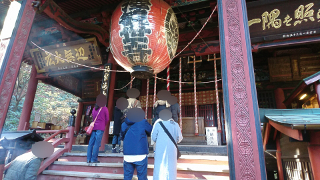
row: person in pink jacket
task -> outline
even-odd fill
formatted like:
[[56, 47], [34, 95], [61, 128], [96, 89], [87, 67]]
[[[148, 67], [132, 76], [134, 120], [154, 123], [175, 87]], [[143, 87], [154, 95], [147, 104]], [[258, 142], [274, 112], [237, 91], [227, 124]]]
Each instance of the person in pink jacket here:
[[105, 107], [106, 103], [106, 98], [103, 94], [99, 94], [97, 98], [95, 107], [92, 111], [92, 116], [94, 121], [96, 119], [92, 133], [90, 139], [87, 152], [87, 163], [99, 163], [98, 158], [99, 147], [101, 146], [101, 142], [104, 132], [106, 126], [109, 121], [109, 114], [108, 109], [109, 108]]

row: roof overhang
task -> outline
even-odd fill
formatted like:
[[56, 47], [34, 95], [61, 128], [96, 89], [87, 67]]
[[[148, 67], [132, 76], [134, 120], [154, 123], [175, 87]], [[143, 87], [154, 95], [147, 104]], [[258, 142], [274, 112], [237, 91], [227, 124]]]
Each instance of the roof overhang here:
[[264, 141], [264, 145], [267, 144], [268, 139], [270, 134], [271, 126], [278, 131], [288, 136], [297, 140], [302, 141], [303, 139], [303, 135], [301, 130], [320, 130], [320, 109], [266, 109], [260, 108], [260, 119], [261, 123], [268, 123], [265, 134]]
[[284, 101], [283, 103], [288, 107], [292, 102], [297, 101], [299, 100], [299, 96], [303, 93], [305, 92], [310, 94], [310, 93], [314, 94], [315, 92], [315, 90], [312, 91], [314, 92], [308, 92], [311, 91], [307, 88], [312, 85], [316, 82], [320, 80], [320, 71], [302, 80], [298, 85]]

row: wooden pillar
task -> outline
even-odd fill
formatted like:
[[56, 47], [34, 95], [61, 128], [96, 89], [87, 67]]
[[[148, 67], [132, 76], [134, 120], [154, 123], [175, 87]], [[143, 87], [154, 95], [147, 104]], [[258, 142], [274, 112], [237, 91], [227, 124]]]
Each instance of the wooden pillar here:
[[247, 179], [262, 180], [266, 180], [266, 174], [262, 138], [260, 124], [259, 113], [254, 74], [251, 46], [248, 23], [246, 5], [246, 0], [218, 0], [219, 29], [220, 37], [223, 89], [223, 93], [225, 109], [225, 114], [227, 129], [227, 136], [228, 152], [230, 175], [230, 180], [243, 180]]
[[316, 82], [314, 84], [317, 96], [317, 99], [319, 107], [320, 107], [320, 84]]
[[2, 130], [10, 102], [11, 98], [14, 88], [17, 76], [20, 68], [21, 62], [26, 45], [32, 25], [35, 13], [31, 4], [35, 0], [26, 0], [22, 2], [20, 11], [17, 19], [16, 26], [15, 30], [13, 31], [11, 39], [7, 49], [7, 52], [3, 60], [3, 63], [0, 71], [4, 71], [3, 75], [1, 79], [0, 92], [0, 131]]
[[276, 138], [276, 145], [277, 149], [276, 154], [277, 162], [278, 174], [279, 180], [284, 180], [284, 173], [282, 163], [281, 157], [282, 155], [280, 144], [280, 133]]
[[[109, 113], [109, 122], [106, 126], [99, 150], [102, 151], [106, 150], [105, 149], [105, 144], [108, 144], [109, 136], [109, 130], [110, 122], [112, 119], [113, 115], [114, 103], [113, 104], [114, 98], [114, 93], [116, 77], [116, 72], [111, 72], [110, 75], [111, 75], [110, 80], [108, 96], [108, 101], [107, 105]], [[112, 65], [112, 70], [116, 70], [117, 66], [117, 65], [110, 51], [108, 58], [108, 63], [111, 63]]]
[[36, 78], [37, 73], [35, 65], [32, 65], [32, 71], [31, 69], [30, 79], [28, 83], [28, 86], [22, 111], [19, 122], [18, 129], [16, 130], [28, 130], [31, 113], [36, 92], [38, 83], [38, 81]]
[[282, 88], [277, 88], [274, 92], [275, 96], [276, 104], [277, 109], [286, 109], [286, 107], [284, 103], [282, 102], [286, 99], [285, 98], [284, 92]]
[[77, 113], [75, 125], [75, 130], [77, 134], [79, 133], [80, 129], [81, 122], [83, 109], [83, 103], [81, 102], [78, 103], [78, 108]]
[[308, 148], [309, 157], [311, 164], [312, 168], [312, 172], [315, 180], [316, 180], [320, 179], [320, 137], [320, 131], [314, 132], [316, 131], [314, 131], [310, 133], [310, 142]]

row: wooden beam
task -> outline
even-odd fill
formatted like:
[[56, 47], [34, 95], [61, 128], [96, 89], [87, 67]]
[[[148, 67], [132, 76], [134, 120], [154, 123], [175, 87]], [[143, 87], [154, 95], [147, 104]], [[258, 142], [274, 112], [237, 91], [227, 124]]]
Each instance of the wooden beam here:
[[278, 132], [275, 128], [273, 139], [273, 140], [277, 140], [276, 139]]
[[100, 26], [89, 23], [85, 23], [77, 21], [73, 19], [66, 13], [52, 0], [45, 0], [45, 2], [44, 0], [39, 8], [38, 6], [37, 12], [40, 13], [44, 12], [47, 15], [51, 18], [55, 20], [67, 29], [72, 31], [76, 33], [91, 34], [97, 37], [102, 44], [107, 47], [109, 46], [109, 32]]
[[55, 148], [59, 145], [63, 143], [65, 143], [70, 141], [70, 138], [60, 138], [58, 139], [52, 143], [53, 147]]
[[270, 123], [266, 123], [266, 128], [264, 134], [263, 144], [264, 152], [266, 149], [266, 145], [268, 142], [271, 129], [271, 127]]
[[284, 134], [288, 136], [297, 140], [302, 141], [303, 139], [303, 138], [302, 134], [300, 130], [296, 130], [292, 129], [291, 128], [274, 122], [270, 120], [269, 121], [270, 125], [274, 127], [275, 129]]
[[283, 169], [281, 157], [282, 155], [280, 143], [280, 133], [279, 136], [276, 137], [276, 145], [277, 149], [276, 153], [277, 163], [278, 172], [279, 180], [284, 180], [284, 176], [283, 173], [284, 175]]

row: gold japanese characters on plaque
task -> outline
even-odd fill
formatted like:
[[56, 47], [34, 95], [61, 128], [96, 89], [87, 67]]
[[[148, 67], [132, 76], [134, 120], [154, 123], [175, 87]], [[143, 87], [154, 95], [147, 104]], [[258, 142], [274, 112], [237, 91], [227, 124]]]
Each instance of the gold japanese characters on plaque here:
[[250, 28], [250, 33], [251, 37], [272, 36], [279, 35], [278, 38], [273, 39], [284, 38], [302, 36], [307, 35], [311, 35], [319, 33], [320, 23], [320, 2], [313, 0], [314, 1], [308, 0], [301, 1], [299, 0], [291, 0], [289, 1], [284, 1], [277, 3], [267, 3], [256, 5], [248, 5], [248, 24]]
[[35, 61], [36, 67], [38, 73], [42, 73], [54, 71], [58, 71], [67, 69], [78, 68], [82, 68], [81, 64], [82, 65], [97, 65], [101, 64], [101, 59], [100, 50], [98, 46], [95, 38], [90, 38], [88, 39], [75, 41], [57, 44], [49, 46], [43, 47], [41, 48], [45, 50], [37, 49], [39, 48], [30, 50], [31, 55]]

